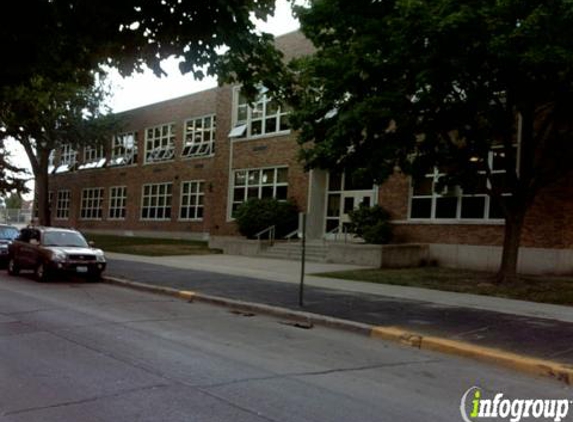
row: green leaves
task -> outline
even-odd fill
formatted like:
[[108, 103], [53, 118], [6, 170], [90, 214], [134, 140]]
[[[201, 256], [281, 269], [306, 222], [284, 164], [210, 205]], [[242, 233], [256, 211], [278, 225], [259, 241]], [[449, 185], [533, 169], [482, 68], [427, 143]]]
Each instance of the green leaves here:
[[[304, 150], [302, 156], [307, 166], [333, 169], [357, 166], [369, 168], [378, 183], [392, 173], [394, 166], [421, 172], [416, 166], [443, 166], [452, 170], [451, 179], [463, 184], [479, 169], [466, 165], [473, 153], [484, 156], [494, 143], [505, 146], [509, 158], [506, 171], [516, 173], [509, 165], [517, 160], [511, 146], [518, 139], [518, 113], [532, 113], [535, 123], [549, 117], [540, 110], [573, 108], [573, 4], [567, 0], [554, 0], [542, 3], [532, 0], [396, 0], [377, 2], [368, 1], [314, 0], [309, 7], [296, 8], [304, 33], [318, 48], [314, 56], [296, 61], [292, 65], [296, 88], [291, 100], [295, 106], [292, 121]], [[549, 158], [559, 138], [560, 151], [567, 156], [572, 148], [563, 144], [563, 131], [547, 130], [542, 138], [534, 123], [531, 127], [529, 157], [521, 156], [523, 174], [540, 181], [536, 175], [545, 174], [558, 163]], [[535, 181], [518, 179], [513, 187], [516, 195]], [[413, 153], [419, 157], [413, 163], [409, 158]], [[568, 127], [565, 121], [559, 121], [561, 127]], [[456, 141], [450, 134], [457, 133]]]

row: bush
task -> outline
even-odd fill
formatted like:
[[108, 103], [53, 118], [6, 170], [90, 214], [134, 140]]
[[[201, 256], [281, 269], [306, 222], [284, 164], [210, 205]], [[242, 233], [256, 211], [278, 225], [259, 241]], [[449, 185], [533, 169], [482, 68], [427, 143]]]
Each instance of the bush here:
[[294, 202], [290, 201], [286, 202], [282, 202], [275, 199], [250, 199], [241, 205], [236, 212], [236, 221], [240, 233], [248, 238], [254, 238], [257, 233], [273, 225], [277, 226], [276, 227], [275, 237], [280, 239], [298, 228], [298, 208]]
[[350, 230], [364, 239], [367, 243], [378, 244], [385, 244], [390, 242], [393, 236], [391, 223], [389, 222], [390, 216], [386, 210], [378, 205], [370, 207], [362, 205], [357, 209], [349, 212], [350, 221]]

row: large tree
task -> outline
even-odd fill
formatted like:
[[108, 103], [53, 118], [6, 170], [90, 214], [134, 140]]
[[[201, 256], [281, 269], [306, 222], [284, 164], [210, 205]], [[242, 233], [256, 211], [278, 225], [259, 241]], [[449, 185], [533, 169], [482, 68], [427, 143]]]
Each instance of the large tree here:
[[397, 165], [417, 177], [435, 167], [445, 174], [437, 185], [458, 185], [466, 192], [485, 191], [500, 208], [505, 221], [505, 237], [498, 281], [515, 281], [520, 239], [526, 213], [541, 189], [565, 176], [572, 169], [573, 147], [573, 120], [570, 113], [573, 107], [573, 3], [567, 0], [538, 1], [530, 0], [389, 0], [381, 1], [311, 0], [307, 7], [297, 8], [302, 31], [317, 47], [316, 55], [294, 63], [293, 124], [298, 129], [307, 167], [338, 168], [364, 168], [379, 183], [387, 179]]
[[107, 143], [121, 122], [104, 107], [107, 90], [103, 81], [97, 82], [97, 77], [93, 81], [93, 85], [85, 87], [83, 83], [67, 82], [57, 82], [41, 77], [33, 77], [29, 84], [4, 89], [5, 95], [11, 99], [0, 110], [0, 121], [2, 125], [2, 137], [15, 139], [23, 146], [29, 159], [35, 180], [36, 202], [40, 224], [50, 225], [49, 202], [48, 204], [50, 155], [66, 143], [75, 149], [84, 146], [98, 147]]
[[65, 82], [82, 70], [89, 84], [90, 72], [103, 63], [117, 67], [123, 75], [146, 66], [151, 67], [157, 74], [161, 74], [160, 61], [172, 55], [184, 58], [181, 68], [184, 72], [193, 71], [197, 77], [203, 75], [205, 65], [209, 74], [216, 74], [220, 58], [220, 48], [227, 47], [236, 58], [268, 53], [271, 37], [257, 34], [252, 16], [264, 19], [274, 11], [274, 0], [221, 0], [199, 1], [164, 0], [124, 0], [120, 2], [113, 0], [86, 1], [82, 0], [30, 0], [15, 3], [0, 17], [0, 39], [2, 43], [3, 65], [0, 69], [0, 86], [26, 84], [33, 76], [43, 76], [59, 82]]

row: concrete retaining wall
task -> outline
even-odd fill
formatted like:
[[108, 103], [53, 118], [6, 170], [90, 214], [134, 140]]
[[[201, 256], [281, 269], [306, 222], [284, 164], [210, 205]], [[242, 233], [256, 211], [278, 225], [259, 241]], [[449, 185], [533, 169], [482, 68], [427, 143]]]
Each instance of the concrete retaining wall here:
[[[435, 259], [439, 265], [447, 267], [492, 271], [496, 271], [501, 263], [502, 247], [466, 245], [429, 244], [429, 259]], [[518, 272], [525, 274], [545, 274], [549, 275], [568, 274], [573, 274], [573, 250], [567, 249], [525, 248], [521, 248], [518, 263]]]
[[251, 240], [239, 237], [227, 236], [211, 236], [209, 240], [209, 247], [211, 248], [223, 250], [223, 254], [252, 256], [257, 255], [260, 251], [259, 241], [255, 240]]
[[392, 268], [415, 267], [428, 260], [428, 246], [420, 244], [401, 244], [379, 245], [364, 244], [342, 243], [329, 243], [326, 262], [353, 264], [381, 268]]

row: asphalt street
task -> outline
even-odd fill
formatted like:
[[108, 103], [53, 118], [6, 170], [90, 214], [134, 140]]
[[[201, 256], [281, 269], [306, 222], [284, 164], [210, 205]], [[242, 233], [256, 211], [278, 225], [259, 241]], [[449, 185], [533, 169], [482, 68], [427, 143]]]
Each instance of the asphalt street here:
[[[476, 345], [496, 348], [517, 353], [569, 364], [573, 364], [573, 323], [541, 318], [449, 305], [342, 290], [307, 286], [305, 290], [305, 311], [373, 325], [402, 327], [412, 331], [471, 343]], [[298, 285], [293, 283], [275, 282], [247, 277], [137, 262], [113, 259], [108, 264], [107, 275], [116, 276], [143, 283], [195, 291], [205, 294], [299, 310], [298, 299]]]
[[487, 393], [502, 392], [509, 397], [569, 398], [573, 395], [569, 387], [554, 381], [531, 377], [453, 357], [425, 352], [326, 328], [301, 329], [279, 320], [259, 315], [233, 313], [225, 308], [199, 304], [103, 284], [92, 284], [79, 281], [65, 281], [40, 284], [27, 277], [10, 277], [0, 272], [0, 421], [50, 422], [211, 421], [322, 421], [326, 422], [371, 421], [460, 421], [460, 398], [467, 389], [477, 384]]

